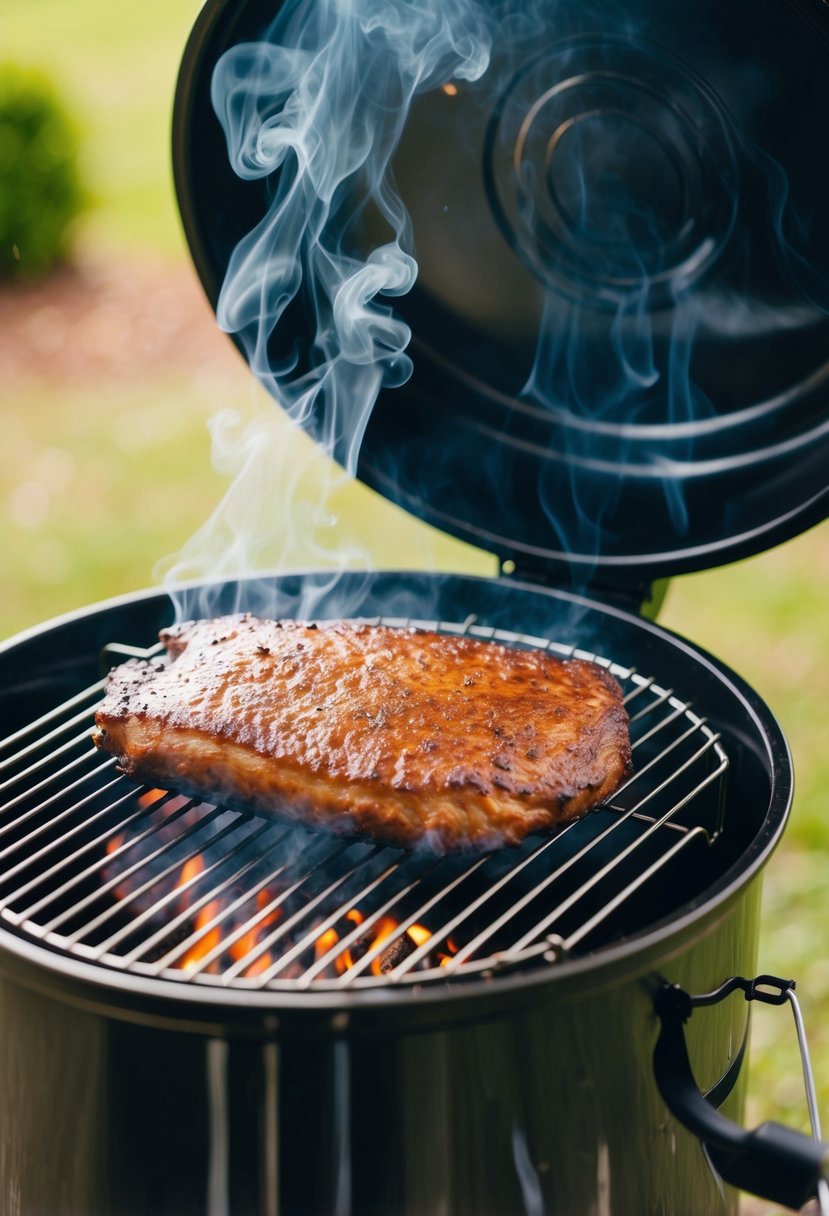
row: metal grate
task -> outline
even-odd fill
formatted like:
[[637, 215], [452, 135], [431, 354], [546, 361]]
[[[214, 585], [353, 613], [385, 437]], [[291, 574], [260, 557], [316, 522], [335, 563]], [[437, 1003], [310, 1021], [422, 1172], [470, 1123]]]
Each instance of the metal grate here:
[[[635, 772], [605, 805], [557, 831], [488, 854], [409, 852], [353, 837], [340, 838], [233, 807], [220, 807], [132, 784], [89, 739], [105, 680], [95, 684], [9, 738], [0, 747], [0, 922], [52, 949], [123, 972], [187, 983], [295, 991], [443, 981], [555, 961], [605, 946], [670, 914], [682, 898], [682, 874], [701, 872], [724, 823], [727, 758], [718, 737], [683, 699], [635, 671], [571, 646], [479, 625], [382, 618], [374, 622], [392, 627], [419, 626], [589, 659], [609, 668], [623, 686], [630, 719]], [[159, 651], [112, 646], [108, 655], [149, 657]], [[696, 850], [697, 865], [685, 864]]]

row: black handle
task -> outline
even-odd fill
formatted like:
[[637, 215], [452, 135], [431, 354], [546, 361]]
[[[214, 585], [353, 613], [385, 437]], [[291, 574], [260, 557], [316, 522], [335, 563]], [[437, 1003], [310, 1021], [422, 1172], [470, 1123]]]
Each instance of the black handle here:
[[705, 1143], [712, 1163], [725, 1182], [776, 1203], [799, 1210], [816, 1193], [818, 1184], [829, 1162], [829, 1146], [777, 1123], [769, 1122], [749, 1131], [725, 1118], [702, 1095], [695, 1081], [688, 1056], [683, 1026], [695, 1006], [714, 1003], [736, 990], [742, 990], [747, 1000], [759, 999], [767, 1003], [779, 1004], [786, 1000], [786, 991], [794, 983], [763, 976], [751, 981], [735, 976], [714, 993], [695, 998], [677, 986], [664, 984], [655, 995], [655, 1008], [662, 1024], [654, 1052], [654, 1072], [660, 1094], [673, 1115]]

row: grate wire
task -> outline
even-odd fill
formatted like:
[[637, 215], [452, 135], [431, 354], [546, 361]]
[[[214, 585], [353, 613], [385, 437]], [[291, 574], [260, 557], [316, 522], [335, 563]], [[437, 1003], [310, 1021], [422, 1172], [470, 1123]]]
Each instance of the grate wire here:
[[[408, 851], [354, 838], [337, 837], [244, 809], [195, 801], [173, 792], [143, 788], [114, 771], [114, 760], [90, 746], [89, 736], [105, 682], [100, 680], [0, 743], [0, 922], [45, 945], [113, 969], [182, 983], [302, 991], [461, 980], [500, 969], [548, 964], [583, 950], [594, 950], [637, 928], [637, 901], [674, 878], [677, 860], [693, 849], [708, 854], [725, 828], [728, 760], [720, 738], [693, 707], [653, 678], [581, 648], [478, 624], [472, 616], [462, 623], [373, 618], [388, 627], [418, 626], [592, 661], [608, 669], [621, 683], [630, 719], [634, 771], [606, 804], [551, 834], [528, 838], [520, 846], [477, 855]], [[160, 650], [108, 647], [110, 658], [151, 657]]]

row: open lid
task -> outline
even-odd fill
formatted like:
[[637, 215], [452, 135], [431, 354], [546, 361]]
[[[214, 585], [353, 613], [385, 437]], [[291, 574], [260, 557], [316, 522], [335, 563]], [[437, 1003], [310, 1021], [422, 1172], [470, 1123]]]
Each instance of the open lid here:
[[[392, 387], [404, 359], [390, 358], [358, 451], [357, 475], [393, 501], [449, 532], [553, 578], [560, 562], [600, 582], [644, 580], [731, 561], [786, 539], [827, 515], [829, 450], [829, 172], [829, 11], [821, 0], [704, 1], [679, 7], [652, 0], [502, 3], [473, 0], [425, 0], [419, 5], [319, 0], [207, 0], [184, 54], [174, 116], [174, 162], [180, 207], [195, 264], [214, 307], [231, 260], [250, 266], [235, 341], [278, 400], [308, 383], [337, 313], [313, 274], [307, 231], [288, 211], [265, 233], [269, 209], [283, 205], [306, 150], [274, 153], [272, 171], [247, 171], [255, 157], [285, 135], [285, 116], [296, 102], [314, 110], [330, 77], [324, 72], [293, 93], [297, 60], [320, 64], [320, 46], [340, 45], [341, 98], [329, 99], [328, 112], [344, 114], [342, 130], [313, 132], [330, 162], [348, 137], [371, 149], [332, 191], [321, 240], [337, 225], [336, 252], [344, 265], [358, 266], [397, 229], [419, 268], [415, 284], [380, 309], [411, 327], [411, 377]], [[316, 398], [298, 419], [345, 464], [360, 435], [332, 427]], [[238, 176], [210, 96], [214, 69], [224, 53], [266, 33], [279, 50], [232, 52], [216, 103], [237, 144]], [[406, 121], [397, 128], [414, 52], [447, 41], [418, 79]], [[257, 328], [257, 312], [274, 306], [280, 320], [273, 334]], [[390, 177], [369, 179], [385, 148], [393, 148]], [[434, 29], [400, 30], [413, 12], [434, 19]], [[270, 264], [282, 267], [277, 285], [267, 277]], [[350, 366], [364, 366], [358, 341]], [[405, 208], [385, 189], [393, 181]], [[366, 136], [367, 113], [380, 124]]]

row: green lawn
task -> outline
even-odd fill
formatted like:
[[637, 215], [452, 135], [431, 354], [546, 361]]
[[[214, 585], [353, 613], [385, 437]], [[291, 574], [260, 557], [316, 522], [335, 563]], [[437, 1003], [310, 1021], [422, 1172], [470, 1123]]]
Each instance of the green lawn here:
[[[5, 634], [74, 606], [152, 583], [154, 563], [176, 549], [208, 517], [224, 482], [210, 467], [206, 420], [222, 407], [255, 408], [242, 363], [235, 372], [209, 379], [155, 373], [151, 365], [138, 383], [101, 382], [64, 388], [33, 373], [10, 394], [0, 384], [3, 442], [0, 448], [0, 526], [4, 540], [4, 594], [0, 602], [0, 633]], [[776, 551], [734, 567], [675, 580], [661, 619], [727, 661], [773, 705], [792, 743], [798, 777], [797, 807], [785, 844], [768, 870], [760, 969], [796, 976], [800, 981], [815, 1050], [823, 1110], [829, 1113], [829, 952], [826, 946], [829, 827], [827, 708], [829, 701], [829, 527], [824, 526]], [[126, 268], [147, 249], [173, 260], [185, 257], [171, 192], [167, 130], [177, 64], [196, 6], [176, 0], [147, 0], [136, 6], [80, 0], [5, 0], [1, 21], [3, 56], [48, 67], [70, 101], [85, 133], [83, 160], [96, 204], [79, 229], [79, 247], [88, 254], [123, 260]], [[436, 538], [358, 487], [339, 486], [321, 519], [312, 507], [325, 471], [300, 439], [283, 427], [281, 443], [292, 445], [292, 467], [300, 466], [297, 514], [300, 542], [287, 535], [288, 509], [262, 469], [270, 494], [267, 508], [277, 527], [273, 551], [257, 555], [262, 564], [280, 557], [292, 564], [325, 559], [355, 536], [378, 565], [429, 565], [482, 572], [492, 569], [491, 559], [453, 541]], [[755, 1019], [752, 1116], [801, 1119], [801, 1085], [792, 1046], [794, 1035], [785, 1011], [771, 1009]]]
[[[240, 359], [237, 374], [198, 379], [151, 373], [134, 383], [119, 381], [61, 388], [37, 379], [14, 388], [13, 400], [0, 389], [4, 441], [0, 448], [0, 528], [4, 537], [5, 593], [0, 599], [0, 638], [38, 621], [100, 599], [154, 584], [156, 564], [174, 555], [210, 515], [228, 485], [228, 477], [212, 470], [208, 419], [231, 406], [245, 426], [247, 473], [244, 516], [255, 512], [260, 521], [256, 551], [249, 549], [245, 559], [258, 569], [371, 564], [377, 567], [441, 568], [487, 574], [495, 567], [492, 559], [415, 521], [360, 485], [351, 483], [252, 389]], [[189, 576], [210, 575], [202, 557]], [[215, 557], [217, 573], [222, 555], [209, 545], [205, 557]]]

